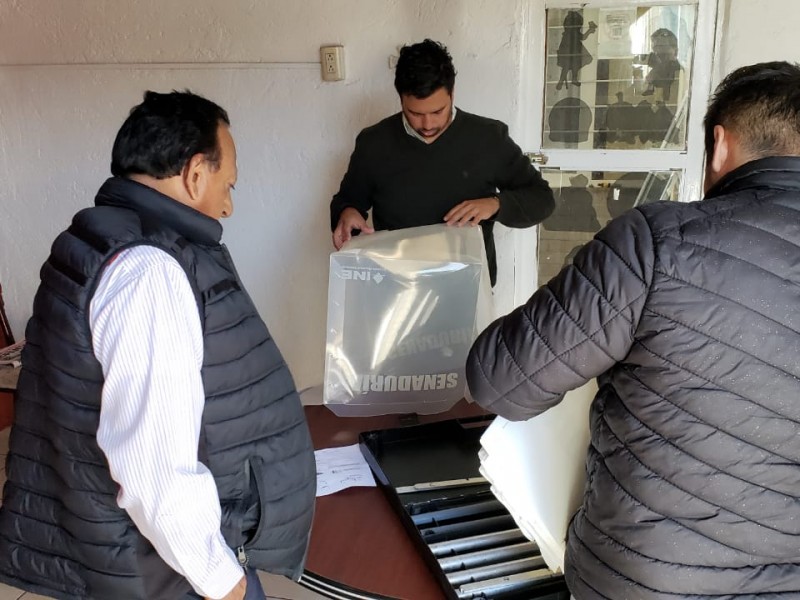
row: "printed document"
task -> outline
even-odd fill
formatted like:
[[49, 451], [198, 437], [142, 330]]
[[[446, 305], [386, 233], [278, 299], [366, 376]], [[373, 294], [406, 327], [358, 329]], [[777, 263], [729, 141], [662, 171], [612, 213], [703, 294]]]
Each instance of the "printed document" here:
[[334, 493], [350, 487], [375, 487], [376, 485], [373, 475], [357, 444], [349, 446], [324, 449], [315, 451], [317, 478], [317, 497]]

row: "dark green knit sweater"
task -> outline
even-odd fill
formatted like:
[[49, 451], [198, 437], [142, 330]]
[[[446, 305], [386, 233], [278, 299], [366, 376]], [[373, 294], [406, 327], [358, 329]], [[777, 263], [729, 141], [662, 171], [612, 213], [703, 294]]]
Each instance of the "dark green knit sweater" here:
[[[445, 215], [451, 208], [463, 201], [498, 195], [501, 207], [493, 219], [509, 227], [524, 228], [540, 223], [554, 210], [554, 198], [548, 185], [509, 136], [507, 126], [499, 121], [470, 114], [458, 109], [455, 120], [433, 143], [427, 144], [409, 135], [404, 128], [400, 112], [362, 131], [357, 137], [354, 151], [339, 190], [331, 202], [331, 228], [336, 228], [341, 212], [348, 207], [357, 208], [366, 219], [369, 209], [373, 210], [373, 223], [376, 229], [397, 229], [442, 223]], [[492, 285], [496, 279], [496, 262], [492, 220], [482, 223]]]

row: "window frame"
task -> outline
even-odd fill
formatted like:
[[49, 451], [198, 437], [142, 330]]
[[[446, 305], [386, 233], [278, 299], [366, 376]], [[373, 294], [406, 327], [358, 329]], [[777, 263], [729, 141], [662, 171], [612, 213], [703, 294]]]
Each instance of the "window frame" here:
[[[521, 65], [522, 83], [518, 117], [522, 133], [519, 137], [521, 145], [528, 154], [543, 153], [547, 158], [546, 168], [568, 171], [659, 171], [678, 170], [682, 172], [680, 195], [681, 202], [701, 199], [704, 168], [704, 132], [702, 123], [711, 89], [718, 12], [718, 0], [638, 0], [529, 0], [526, 4], [525, 28], [523, 34]], [[546, 58], [547, 10], [570, 8], [586, 9], [605, 8], [629, 8], [672, 4], [697, 4], [697, 16], [687, 123], [686, 150], [542, 149], [545, 113], [545, 64]], [[526, 301], [542, 281], [537, 283], [538, 261], [538, 227], [530, 230], [515, 232], [514, 249], [515, 260], [513, 297], [515, 306]]]

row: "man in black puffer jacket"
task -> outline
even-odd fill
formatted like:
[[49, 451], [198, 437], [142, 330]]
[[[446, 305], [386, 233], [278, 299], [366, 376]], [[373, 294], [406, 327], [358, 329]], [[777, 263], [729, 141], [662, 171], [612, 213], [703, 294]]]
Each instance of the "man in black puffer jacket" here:
[[316, 480], [313, 451], [304, 413], [289, 370], [241, 281], [221, 237], [220, 219], [233, 213], [231, 193], [237, 177], [236, 154], [227, 113], [213, 102], [187, 92], [147, 93], [119, 130], [112, 153], [112, 177], [101, 186], [93, 207], [81, 210], [54, 243], [44, 267], [27, 330], [0, 516], [0, 582], [62, 600], [171, 600], [202, 597], [229, 600], [261, 600], [265, 597], [254, 568], [296, 577], [302, 573], [313, 513]]
[[568, 530], [566, 580], [575, 599], [646, 600], [760, 598], [800, 598], [800, 67], [783, 62], [747, 66], [730, 74], [719, 86], [706, 114], [706, 195], [702, 203], [656, 203], [630, 210], [598, 233], [560, 274], [537, 291], [526, 304], [490, 326], [477, 340], [469, 356], [468, 381], [473, 397], [486, 408], [515, 421], [533, 417], [561, 401], [564, 393], [597, 376], [600, 388], [590, 410], [591, 437], [584, 502]]

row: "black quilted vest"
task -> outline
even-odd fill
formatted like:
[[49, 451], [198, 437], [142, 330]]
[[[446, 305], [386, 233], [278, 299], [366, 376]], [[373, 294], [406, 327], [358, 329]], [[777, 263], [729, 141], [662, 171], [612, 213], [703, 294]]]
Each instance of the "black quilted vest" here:
[[171, 254], [184, 269], [196, 295], [204, 336], [203, 380], [206, 397], [198, 458], [213, 472], [222, 505], [222, 532], [231, 548], [243, 548], [250, 566], [297, 578], [302, 571], [312, 519], [315, 494], [314, 457], [304, 413], [287, 366], [239, 278], [226, 248], [220, 244], [220, 223], [137, 182], [112, 177], [100, 188], [95, 207], [78, 212], [68, 230], [57, 238], [41, 271], [41, 282], [26, 333], [27, 343], [18, 388], [0, 519], [0, 581], [58, 599], [175, 600], [191, 590], [189, 583], [166, 565], [116, 502], [118, 485], [111, 479], [106, 459], [96, 442], [103, 383], [102, 368], [94, 356], [88, 318], [89, 305], [104, 267], [122, 249], [147, 243]]

